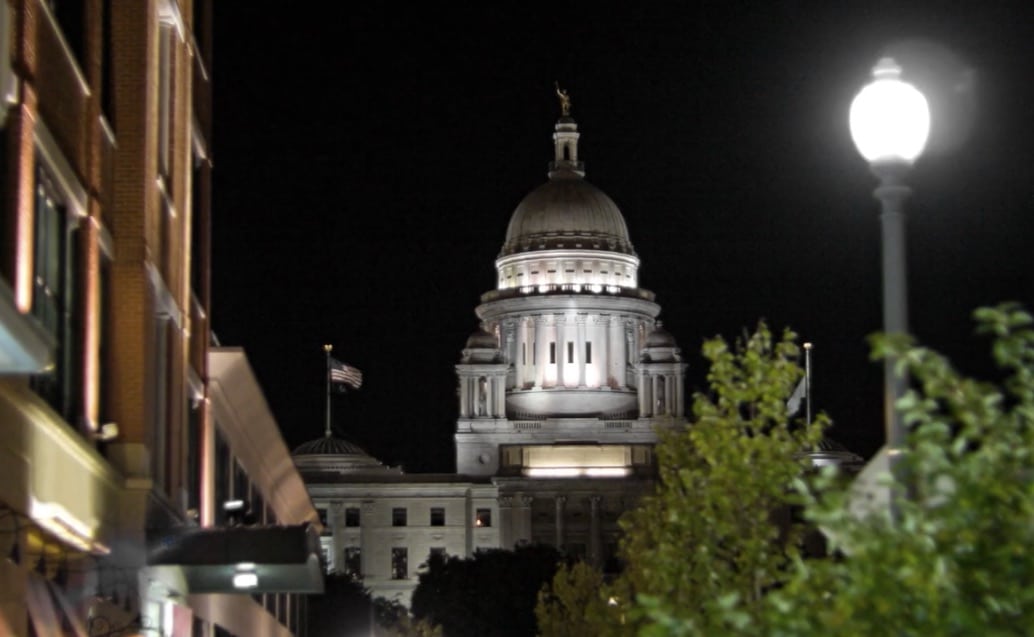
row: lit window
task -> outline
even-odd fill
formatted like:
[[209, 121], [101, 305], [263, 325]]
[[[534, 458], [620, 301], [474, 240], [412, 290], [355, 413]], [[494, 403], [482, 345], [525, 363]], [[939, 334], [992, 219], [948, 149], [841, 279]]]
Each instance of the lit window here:
[[392, 526], [397, 527], [402, 527], [407, 526], [407, 510], [404, 508], [392, 508]]
[[408, 549], [404, 547], [392, 547], [392, 561], [391, 566], [392, 578], [397, 580], [408, 578]]
[[492, 527], [491, 510], [487, 508], [479, 508], [476, 510], [475, 525], [477, 527]]
[[348, 507], [345, 511], [345, 527], [359, 527], [361, 523], [360, 510], [358, 507]]
[[433, 507], [430, 511], [430, 525], [440, 527], [445, 525], [445, 509], [440, 507]]

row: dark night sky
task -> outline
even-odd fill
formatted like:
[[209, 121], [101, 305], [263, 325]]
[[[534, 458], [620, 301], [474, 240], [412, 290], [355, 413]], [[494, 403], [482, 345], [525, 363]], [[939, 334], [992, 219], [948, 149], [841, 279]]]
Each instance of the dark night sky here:
[[609, 194], [622, 209], [640, 259], [640, 285], [657, 293], [664, 322], [689, 357], [691, 390], [703, 387], [702, 339], [718, 334], [734, 337], [762, 318], [814, 342], [814, 402], [837, 422], [832, 436], [868, 458], [881, 443], [881, 367], [869, 362], [864, 336], [880, 328], [879, 225], [873, 178], [850, 140], [846, 122], [850, 100], [888, 46], [932, 95], [935, 121], [931, 150], [912, 171], [908, 245], [911, 326], [923, 341], [951, 355], [963, 369], [987, 375], [986, 344], [973, 338], [969, 312], [981, 304], [1017, 299], [1034, 308], [1034, 147], [1034, 13], [1026, 2], [954, 3], [703, 2], [617, 11], [599, 3], [555, 2], [545, 11], [523, 3], [409, 12], [389, 3], [323, 3], [316, 9], [272, 12], [273, 3], [216, 3], [213, 324], [222, 344], [245, 347], [290, 447], [322, 434], [324, 409], [323, 342], [366, 373], [363, 390], [334, 399], [334, 430], [381, 459], [413, 471], [452, 470], [452, 436], [456, 411], [454, 365], [477, 322], [473, 309], [495, 282], [494, 264], [511, 213], [523, 196], [544, 181], [557, 109], [554, 79], [572, 95], [588, 180]]

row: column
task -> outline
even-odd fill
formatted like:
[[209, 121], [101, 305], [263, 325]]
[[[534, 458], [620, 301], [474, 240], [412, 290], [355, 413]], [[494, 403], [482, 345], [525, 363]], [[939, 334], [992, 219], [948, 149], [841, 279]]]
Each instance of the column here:
[[566, 360], [566, 343], [567, 335], [566, 318], [563, 314], [555, 316], [556, 328], [556, 387], [563, 388], [566, 384], [564, 376], [564, 371]]
[[530, 355], [528, 351], [527, 334], [527, 321], [525, 317], [517, 319], [516, 342], [516, 348], [514, 364], [516, 371], [516, 375], [515, 384], [517, 389], [522, 389], [527, 380], [527, 372]]
[[531, 508], [534, 497], [521, 494], [514, 497], [515, 504], [514, 519], [515, 535], [514, 539], [516, 545], [527, 544], [531, 542], [532, 521]]
[[586, 387], [586, 359], [585, 355], [586, 345], [586, 328], [587, 314], [578, 314], [576, 317], [576, 360], [578, 364], [579, 375], [578, 376], [578, 387]]
[[618, 388], [624, 388], [628, 386], [626, 375], [626, 370], [628, 361], [627, 356], [627, 340], [625, 324], [625, 320], [619, 317], [613, 317], [611, 323], [611, 328], [613, 337], [614, 369], [614, 378]]
[[505, 404], [506, 384], [501, 376], [495, 386], [495, 400], [494, 417], [499, 418], [505, 418]]
[[498, 499], [500, 534], [500, 546], [508, 550], [513, 548], [515, 542], [513, 524], [513, 498], [509, 496], [499, 496]]
[[535, 384], [536, 388], [541, 388], [545, 386], [545, 371], [548, 364], [548, 356], [549, 346], [547, 318], [548, 317], [542, 315], [534, 317], [535, 325], [535, 368], [536, 380]]
[[555, 547], [559, 550], [563, 550], [564, 542], [565, 529], [564, 525], [565, 521], [565, 510], [567, 498], [561, 495], [555, 496]]
[[602, 544], [600, 514], [600, 506], [602, 498], [597, 495], [589, 497], [590, 506], [589, 557], [590, 564], [598, 568], [602, 566]]
[[609, 344], [609, 316], [603, 315], [594, 315], [592, 323], [591, 340], [594, 344], [593, 358], [599, 385], [600, 387], [609, 386], [610, 367]]
[[469, 389], [469, 378], [461, 374], [459, 381], [460, 386], [459, 389], [460, 394], [459, 399], [459, 406], [460, 412], [459, 416], [462, 418], [466, 418], [470, 416], [468, 395]]
[[366, 578], [377, 575], [375, 572], [373, 554], [374, 548], [378, 543], [374, 541], [375, 537], [373, 526], [374, 518], [374, 503], [369, 501], [365, 501], [360, 504], [360, 566], [362, 578]]
[[648, 417], [652, 415], [652, 402], [653, 398], [652, 393], [652, 380], [650, 376], [644, 372], [640, 372], [639, 377], [639, 386], [638, 390], [640, 411], [640, 416], [644, 417]]

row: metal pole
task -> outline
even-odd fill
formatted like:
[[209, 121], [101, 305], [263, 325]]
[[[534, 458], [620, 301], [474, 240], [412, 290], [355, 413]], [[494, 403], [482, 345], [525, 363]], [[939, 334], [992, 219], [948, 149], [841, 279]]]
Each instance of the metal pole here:
[[331, 358], [331, 352], [334, 347], [330, 344], [325, 344], [324, 349], [326, 357], [325, 374], [325, 437], [329, 439], [332, 435], [331, 424], [331, 385], [330, 380]]
[[[874, 195], [881, 203], [883, 302], [883, 329], [887, 335], [908, 334], [907, 305], [907, 286], [904, 202], [911, 193], [911, 189], [903, 183], [903, 178], [908, 169], [908, 165], [901, 163], [874, 164], [873, 171], [880, 180], [880, 185], [874, 190]], [[895, 404], [904, 393], [907, 386], [907, 378], [894, 373], [894, 361], [884, 360], [884, 408], [887, 446], [892, 458], [899, 453], [905, 442], [905, 431]]]
[[812, 419], [811, 380], [812, 376], [811, 357], [812, 343], [807, 342], [803, 345], [805, 352], [805, 395], [806, 417], [806, 424], [810, 426]]

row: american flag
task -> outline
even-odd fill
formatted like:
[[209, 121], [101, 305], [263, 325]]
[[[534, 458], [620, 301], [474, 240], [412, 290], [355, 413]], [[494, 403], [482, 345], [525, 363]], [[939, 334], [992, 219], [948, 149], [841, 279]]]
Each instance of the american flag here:
[[332, 384], [340, 384], [347, 385], [355, 389], [359, 389], [362, 384], [362, 372], [356, 368], [330, 357], [328, 370], [329, 380]]

